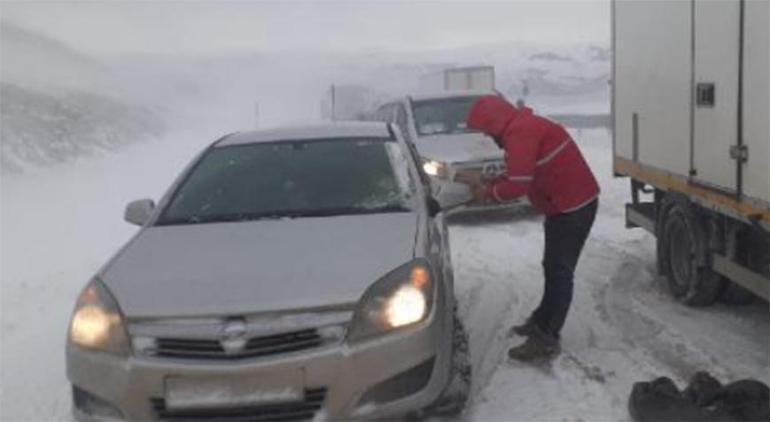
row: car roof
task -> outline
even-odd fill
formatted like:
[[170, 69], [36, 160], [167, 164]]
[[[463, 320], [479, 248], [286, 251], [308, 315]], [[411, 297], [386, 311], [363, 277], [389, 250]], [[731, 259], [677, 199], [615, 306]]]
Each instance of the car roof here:
[[222, 146], [239, 145], [255, 143], [290, 141], [296, 141], [331, 138], [391, 138], [392, 136], [387, 124], [382, 122], [364, 122], [352, 121], [346, 122], [322, 123], [310, 125], [296, 125], [260, 130], [234, 133], [225, 137], [220, 141], [216, 143], [216, 147]]
[[500, 95], [494, 91], [478, 90], [453, 90], [451, 91], [443, 91], [431, 93], [421, 93], [409, 96], [412, 100], [416, 101], [440, 99], [459, 97], [477, 96], [484, 95]]

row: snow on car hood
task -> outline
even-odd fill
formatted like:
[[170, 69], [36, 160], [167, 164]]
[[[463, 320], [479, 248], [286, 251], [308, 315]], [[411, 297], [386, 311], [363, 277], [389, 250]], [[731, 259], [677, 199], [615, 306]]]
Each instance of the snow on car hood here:
[[391, 270], [413, 258], [417, 216], [410, 212], [316, 218], [305, 218], [263, 221], [151, 227], [142, 231], [100, 274], [127, 317], [168, 317], [179, 316], [230, 315], [351, 303], [357, 301], [369, 285]]
[[479, 133], [468, 133], [464, 134], [452, 134], [424, 136], [417, 138], [415, 144], [421, 156], [430, 159], [450, 163], [499, 159], [504, 158], [504, 153], [494, 142], [491, 138]]

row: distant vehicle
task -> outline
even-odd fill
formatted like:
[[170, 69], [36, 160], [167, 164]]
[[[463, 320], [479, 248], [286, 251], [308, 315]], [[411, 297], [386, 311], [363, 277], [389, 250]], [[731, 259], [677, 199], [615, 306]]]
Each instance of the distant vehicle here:
[[[434, 189], [438, 192], [454, 190], [457, 184], [452, 183], [459, 173], [470, 173], [480, 175], [485, 179], [492, 179], [506, 172], [504, 153], [489, 137], [466, 127], [465, 121], [470, 108], [479, 96], [494, 93], [490, 91], [454, 91], [431, 94], [409, 96], [381, 105], [369, 118], [374, 120], [395, 123], [408, 141], [414, 144], [421, 159], [424, 171], [432, 178]], [[473, 205], [465, 209], [498, 208], [500, 204]], [[517, 200], [502, 206], [523, 205], [526, 200]]]
[[412, 151], [391, 125], [358, 122], [333, 125], [279, 129], [231, 134], [217, 141], [195, 158], [156, 207], [149, 199], [131, 202], [126, 209], [125, 220], [143, 227], [96, 275], [79, 296], [70, 325], [67, 347], [67, 373], [73, 389], [73, 410], [77, 420], [111, 418], [138, 420], [275, 420], [393, 418], [412, 412], [459, 413], [466, 401], [470, 379], [467, 336], [457, 316], [447, 233], [442, 208], [455, 205], [432, 197]]
[[321, 103], [321, 116], [324, 120], [339, 121], [343, 121], [362, 120], [363, 114], [372, 107], [374, 100], [375, 93], [369, 88], [361, 85], [340, 84], [332, 84], [326, 92]]
[[467, 67], [459, 67], [447, 68], [439, 71], [428, 73], [420, 77], [419, 84], [424, 92], [449, 91], [491, 91], [495, 90], [495, 70], [494, 66], [469, 66]]
[[613, 6], [613, 62], [614, 172], [631, 178], [632, 201], [625, 207], [628, 227], [642, 227], [657, 237], [658, 267], [660, 272], [667, 275], [671, 292], [678, 300], [689, 305], [708, 305], [720, 297], [728, 302], [745, 302], [756, 296], [768, 300], [770, 296], [770, 121], [770, 1], [638, 2], [614, 1]]

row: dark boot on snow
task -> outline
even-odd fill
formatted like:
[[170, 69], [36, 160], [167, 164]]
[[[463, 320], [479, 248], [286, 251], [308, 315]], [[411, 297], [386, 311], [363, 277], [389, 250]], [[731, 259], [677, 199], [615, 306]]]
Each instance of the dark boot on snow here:
[[509, 337], [513, 336], [514, 334], [519, 336], [526, 337], [531, 336], [534, 332], [536, 326], [532, 319], [528, 319], [524, 324], [518, 325], [513, 326], [509, 331]]
[[528, 362], [549, 360], [556, 356], [560, 353], [560, 348], [558, 339], [545, 333], [534, 324], [532, 332], [523, 344], [510, 349], [508, 354], [511, 359], [523, 362]]

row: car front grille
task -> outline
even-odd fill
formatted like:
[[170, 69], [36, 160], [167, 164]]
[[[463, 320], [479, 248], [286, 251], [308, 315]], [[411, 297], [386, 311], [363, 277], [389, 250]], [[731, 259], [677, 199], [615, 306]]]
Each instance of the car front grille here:
[[325, 341], [315, 328], [250, 338], [240, 347], [228, 349], [222, 341], [207, 339], [189, 339], [166, 337], [156, 338], [155, 347], [152, 353], [156, 356], [179, 358], [202, 359], [236, 359], [260, 357], [304, 350], [321, 346]]
[[252, 421], [256, 422], [267, 421], [289, 421], [312, 420], [324, 404], [326, 396], [326, 388], [305, 389], [305, 396], [303, 401], [274, 404], [266, 404], [250, 406], [224, 407], [192, 409], [167, 409], [165, 400], [161, 398], [154, 398], [150, 400], [153, 409], [159, 420], [195, 420]]
[[132, 321], [128, 326], [134, 352], [140, 356], [160, 358], [212, 360], [233, 360], [266, 357], [337, 345], [343, 342], [352, 316], [352, 311], [343, 310], [314, 313], [308, 312], [198, 318], [169, 318]]

